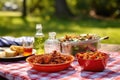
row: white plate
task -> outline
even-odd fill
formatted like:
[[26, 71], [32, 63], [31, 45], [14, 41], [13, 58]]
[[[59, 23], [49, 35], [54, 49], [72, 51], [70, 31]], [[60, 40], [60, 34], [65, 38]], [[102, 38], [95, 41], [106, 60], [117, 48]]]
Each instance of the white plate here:
[[[23, 56], [21, 55], [13, 57], [6, 57], [0, 58], [0, 61], [13, 61], [26, 59], [28, 57], [35, 54], [36, 52], [36, 50], [34, 48], [33, 51], [31, 55], [27, 56]], [[5, 49], [7, 48], [3, 48], [3, 51]], [[0, 49], [1, 50], [2, 52], [2, 49]]]

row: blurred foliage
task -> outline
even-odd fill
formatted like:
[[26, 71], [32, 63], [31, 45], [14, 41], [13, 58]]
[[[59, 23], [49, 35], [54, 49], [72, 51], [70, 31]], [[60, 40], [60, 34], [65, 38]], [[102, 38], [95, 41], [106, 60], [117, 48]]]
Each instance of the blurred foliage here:
[[[78, 15], [78, 16], [82, 14], [86, 14], [88, 15], [90, 10], [93, 9], [94, 9], [97, 15], [105, 16], [106, 17], [112, 17], [117, 18], [115, 17], [120, 17], [120, 5], [119, 7], [120, 3], [120, 0], [71, 0], [73, 1], [69, 0], [66, 0], [67, 4], [69, 8], [72, 12], [73, 14]], [[51, 1], [47, 0], [28, 0], [29, 5], [30, 9], [29, 10], [31, 11], [31, 9], [35, 9], [33, 10], [32, 10], [33, 11], [29, 13], [35, 13], [35, 15], [43, 15], [45, 14], [50, 15], [54, 15], [55, 11], [55, 0], [49, 0]], [[36, 7], [36, 8], [33, 7], [37, 6]]]
[[[90, 10], [92, 9], [95, 10], [96, 14], [99, 15], [107, 17], [111, 17], [115, 18], [120, 17], [120, 0], [66, 0], [67, 4], [67, 5], [73, 14], [77, 15], [78, 16], [82, 14], [86, 14], [88, 15]], [[57, 0], [27, 0], [27, 13], [31, 15], [37, 16], [41, 15], [42, 16], [48, 15], [50, 16], [55, 14], [55, 1]], [[2, 10], [2, 7], [5, 2], [8, 1], [18, 4], [19, 8], [23, 8], [22, 7], [22, 0], [0, 0], [0, 10]], [[21, 10], [23, 9], [19, 9]]]
[[43, 15], [41, 16], [50, 15], [54, 13], [54, 0], [28, 0], [27, 3], [28, 8], [28, 12], [31, 16], [32, 15], [36, 16]]
[[109, 17], [111, 16], [112, 17], [120, 17], [120, 0], [92, 0], [92, 5], [91, 5], [94, 10], [95, 8], [96, 14]]

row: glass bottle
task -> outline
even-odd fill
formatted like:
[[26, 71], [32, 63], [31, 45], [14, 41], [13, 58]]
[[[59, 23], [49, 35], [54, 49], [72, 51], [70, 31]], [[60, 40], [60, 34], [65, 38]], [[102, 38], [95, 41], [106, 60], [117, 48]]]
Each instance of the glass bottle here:
[[49, 37], [45, 42], [44, 47], [45, 53], [52, 53], [54, 51], [60, 52], [60, 44], [59, 40], [56, 39], [56, 32], [49, 32]]
[[37, 55], [45, 53], [44, 52], [44, 45], [45, 37], [42, 31], [42, 25], [41, 24], [37, 24], [36, 27], [36, 33], [34, 39], [34, 48], [36, 49], [36, 53]]

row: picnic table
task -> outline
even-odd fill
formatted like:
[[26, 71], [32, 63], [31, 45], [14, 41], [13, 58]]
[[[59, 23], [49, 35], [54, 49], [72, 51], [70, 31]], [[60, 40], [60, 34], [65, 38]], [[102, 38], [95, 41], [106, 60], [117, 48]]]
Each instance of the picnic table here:
[[100, 44], [100, 46], [99, 50], [101, 50], [111, 52], [120, 52], [120, 45], [118, 44]]
[[[76, 59], [75, 61], [74, 61], [69, 68], [63, 71], [52, 73], [40, 72], [35, 70], [31, 68], [29, 64], [24, 60], [12, 62], [6, 62], [0, 61], [0, 76], [1, 76], [9, 80], [94, 80], [92, 79], [97, 80], [119, 80], [120, 78], [120, 55], [119, 57], [120, 53], [120, 45], [112, 44], [101, 44], [100, 49], [98, 50], [103, 51], [109, 54], [110, 54], [110, 58], [107, 65], [105, 70], [102, 72], [93, 72], [81, 71], [81, 69]], [[1, 77], [0, 79], [2, 79]]]

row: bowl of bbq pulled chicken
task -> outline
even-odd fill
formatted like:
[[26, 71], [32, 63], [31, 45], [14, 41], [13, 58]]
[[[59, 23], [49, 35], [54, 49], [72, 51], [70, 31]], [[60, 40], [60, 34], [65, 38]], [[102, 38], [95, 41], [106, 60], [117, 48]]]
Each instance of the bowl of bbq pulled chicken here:
[[49, 54], [35, 55], [28, 57], [26, 60], [30, 65], [32, 68], [38, 71], [45, 72], [56, 72], [64, 70], [68, 68], [73, 61], [74, 59], [75, 58], [71, 55], [65, 55], [60, 53], [56, 51], [53, 51], [53, 52]]

